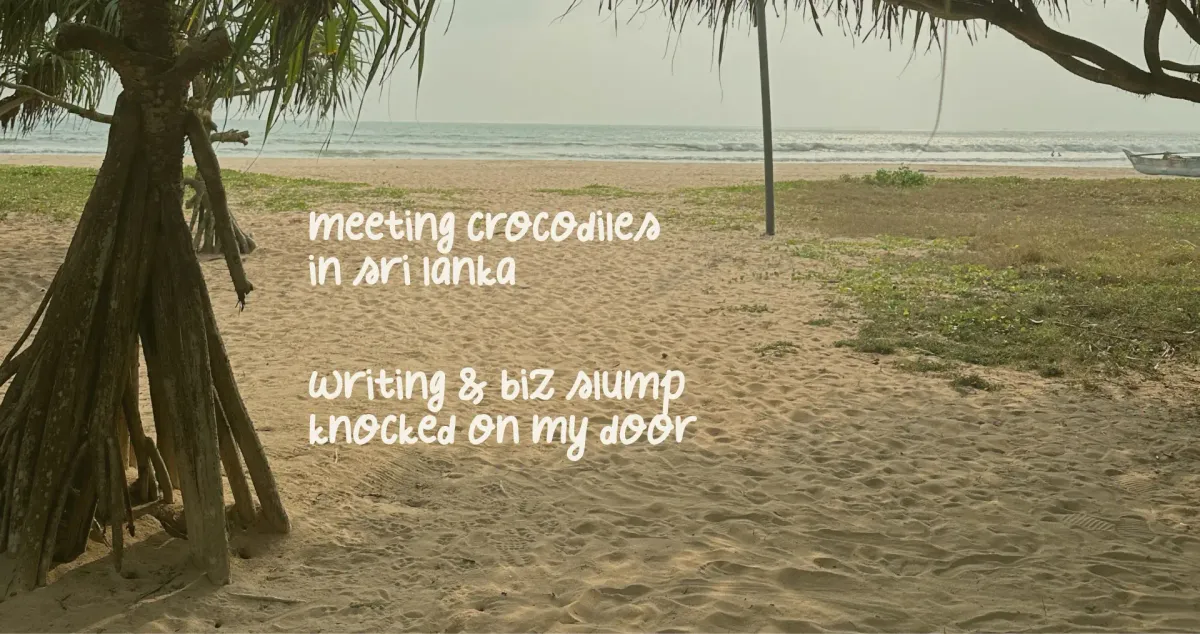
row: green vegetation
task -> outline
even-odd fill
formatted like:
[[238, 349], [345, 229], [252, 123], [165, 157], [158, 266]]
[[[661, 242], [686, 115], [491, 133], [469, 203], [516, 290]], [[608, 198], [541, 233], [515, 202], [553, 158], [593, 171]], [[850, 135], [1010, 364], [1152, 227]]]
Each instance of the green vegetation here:
[[[931, 360], [897, 365], [920, 372], [946, 371], [956, 363], [1012, 366], [1052, 377], [1135, 371], [1154, 373], [1164, 361], [1196, 363], [1200, 357], [1200, 184], [1189, 181], [1146, 180], [931, 179], [922, 187], [881, 187], [879, 173], [869, 178], [780, 183], [777, 192], [780, 227], [821, 235], [776, 241], [772, 247], [814, 263], [866, 317], [855, 337], [838, 344], [878, 355], [910, 350], [941, 359], [947, 366], [933, 369]], [[307, 210], [333, 203], [395, 204], [426, 193], [444, 200], [454, 197], [456, 190], [410, 190], [226, 171], [226, 183], [234, 204], [268, 211]], [[57, 167], [0, 166], [0, 217], [23, 213], [63, 220], [76, 218], [90, 189], [95, 170]], [[672, 222], [718, 228], [758, 229], [762, 187], [740, 186], [683, 191], [689, 210], [672, 215]], [[788, 341], [758, 347], [762, 356], [782, 356], [796, 350]], [[770, 312], [763, 304], [740, 304], [719, 310], [751, 314]], [[571, 191], [594, 196], [628, 191], [598, 185]], [[815, 327], [833, 324], [825, 317], [807, 322]]]
[[[892, 172], [861, 179], [783, 183], [777, 190], [777, 212], [781, 228], [822, 236], [775, 243], [794, 257], [818, 261], [823, 279], [835, 279], [842, 294], [855, 302], [866, 317], [856, 338], [841, 343], [857, 350], [885, 354], [906, 348], [949, 361], [1018, 367], [1050, 377], [1136, 371], [1155, 374], [1165, 362], [1200, 362], [1200, 184], [1186, 180], [1090, 180], [999, 178], [926, 180], [923, 187], [879, 185], [916, 180]], [[760, 223], [761, 187], [736, 187], [686, 191], [684, 195], [700, 208], [698, 217], [723, 213], [756, 229]]]
[[781, 357], [798, 352], [799, 348], [793, 343], [789, 341], [776, 341], [776, 342], [765, 344], [755, 347], [754, 351], [761, 356], [766, 357]]
[[719, 308], [715, 310], [721, 310], [727, 312], [755, 314], [760, 314], [769, 312], [770, 310], [768, 306], [764, 304], [740, 304], [738, 305]]
[[888, 339], [882, 338], [860, 338], [848, 340], [840, 340], [834, 343], [835, 347], [847, 347], [855, 350], [859, 352], [884, 355], [896, 354], [896, 345]]
[[73, 220], [79, 216], [95, 179], [95, 170], [85, 169], [41, 166], [0, 166], [0, 219], [17, 214], [28, 214], [48, 217], [58, 221]]
[[912, 170], [906, 166], [893, 170], [881, 168], [871, 175], [863, 177], [863, 182], [874, 185], [905, 188], [912, 187], [922, 187], [929, 184], [933, 179], [925, 173]]
[[598, 184], [592, 184], [580, 188], [562, 189], [536, 189], [535, 192], [560, 195], [565, 196], [573, 196], [599, 198], [623, 198], [644, 196], [644, 193], [630, 190], [615, 186]]
[[[454, 190], [416, 190], [412, 192], [392, 187], [374, 187], [361, 183], [329, 181], [305, 178], [291, 178], [223, 169], [222, 176], [232, 203], [238, 206], [274, 212], [285, 211], [306, 211], [328, 204], [342, 202], [358, 204], [402, 204], [409, 195], [427, 193], [443, 198], [453, 195]], [[96, 170], [85, 168], [30, 166], [0, 166], [0, 218], [10, 215], [23, 214], [47, 217], [59, 221], [75, 220], [81, 213], [95, 178]], [[189, 175], [195, 174], [193, 168], [184, 171]]]
[[827, 327], [833, 325], [833, 320], [829, 318], [816, 318], [805, 322], [806, 325], [817, 327]]
[[971, 374], [959, 375], [955, 376], [951, 381], [952, 386], [962, 391], [972, 390], [993, 391], [997, 389], [995, 385], [976, 374], [972, 373]]
[[909, 372], [926, 373], [941, 373], [953, 369], [955, 364], [934, 358], [924, 357], [919, 357], [911, 360], [901, 360], [896, 363], [896, 367]]

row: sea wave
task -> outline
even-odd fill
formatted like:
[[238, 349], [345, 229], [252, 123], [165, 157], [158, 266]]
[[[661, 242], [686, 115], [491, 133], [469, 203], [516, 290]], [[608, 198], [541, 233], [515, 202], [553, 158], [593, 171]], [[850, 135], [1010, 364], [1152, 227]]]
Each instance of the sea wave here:
[[[534, 125], [362, 123], [349, 135], [349, 128], [331, 135], [329, 131], [285, 124], [273, 129], [267, 144], [252, 142], [263, 138], [262, 122], [230, 122], [225, 127], [251, 130], [251, 145], [222, 144], [219, 153], [232, 156], [362, 158], [445, 158], [727, 162], [759, 162], [764, 149], [760, 134], [752, 129], [690, 128], [619, 126], [538, 126]], [[1185, 143], [1166, 135], [1126, 133], [1016, 133], [940, 134], [931, 141], [922, 133], [779, 131], [772, 146], [779, 162], [906, 162], [976, 164], [1121, 165], [1123, 148], [1144, 152], [1200, 153], [1200, 143]], [[91, 125], [36, 131], [26, 136], [0, 136], [0, 153], [103, 153], [107, 126]]]

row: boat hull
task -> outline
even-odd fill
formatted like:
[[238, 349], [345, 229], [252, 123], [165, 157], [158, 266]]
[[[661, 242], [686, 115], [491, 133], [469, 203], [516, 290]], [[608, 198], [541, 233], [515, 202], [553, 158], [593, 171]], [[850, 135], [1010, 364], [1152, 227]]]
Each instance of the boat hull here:
[[1181, 157], [1157, 158], [1135, 155], [1127, 150], [1123, 151], [1135, 170], [1143, 174], [1161, 176], [1200, 177], [1200, 157]]

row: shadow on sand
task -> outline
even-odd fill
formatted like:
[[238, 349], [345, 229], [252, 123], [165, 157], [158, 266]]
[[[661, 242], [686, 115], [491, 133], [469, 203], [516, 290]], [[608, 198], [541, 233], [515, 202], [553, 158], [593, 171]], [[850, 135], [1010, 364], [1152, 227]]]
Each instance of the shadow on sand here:
[[[186, 607], [221, 589], [207, 580], [202, 571], [190, 563], [187, 542], [158, 531], [126, 546], [123, 559], [124, 576], [114, 569], [111, 551], [103, 545], [91, 542], [87, 552], [76, 561], [51, 571], [48, 586], [0, 601], [0, 631], [40, 632], [45, 631], [104, 631], [111, 628], [122, 629], [155, 620], [166, 614], [188, 611]], [[234, 539], [231, 545], [245, 559], [249, 553], [265, 554], [279, 536], [258, 534], [244, 534]], [[152, 527], [144, 524], [137, 527], [144, 530]]]

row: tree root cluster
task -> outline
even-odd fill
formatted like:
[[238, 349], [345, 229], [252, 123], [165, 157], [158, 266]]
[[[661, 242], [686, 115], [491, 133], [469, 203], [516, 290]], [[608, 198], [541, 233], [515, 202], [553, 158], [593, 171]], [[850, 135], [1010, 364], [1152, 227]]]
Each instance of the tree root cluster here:
[[[51, 566], [78, 558], [97, 524], [106, 530], [116, 568], [121, 571], [125, 531], [133, 536], [137, 518], [152, 515], [173, 535], [187, 538], [192, 558], [215, 584], [229, 582], [229, 557], [222, 471], [232, 493], [234, 516], [243, 527], [255, 522], [268, 531], [286, 532], [290, 526], [264, 452], [238, 389], [183, 214], [181, 184], [182, 144], [172, 173], [173, 154], [163, 161], [161, 122], [146, 115], [151, 109], [122, 93], [115, 109], [105, 158], [64, 261], [30, 324], [0, 365], [0, 387], [11, 380], [0, 404], [0, 597], [45, 584]], [[252, 288], [241, 265], [238, 231], [229, 214], [216, 158], [199, 116], [155, 113], [187, 135], [197, 159], [215, 237], [222, 246], [241, 304]], [[153, 413], [154, 440], [146, 434], [138, 405], [138, 356], [144, 356]], [[130, 483], [125, 467], [132, 464], [137, 477]]]
[[[198, 254], [221, 254], [223, 250], [217, 235], [216, 224], [212, 208], [212, 203], [208, 196], [207, 189], [202, 178], [198, 177], [194, 178], [189, 177], [184, 179], [184, 184], [192, 189], [194, 193], [184, 205], [191, 210], [189, 229], [193, 237], [193, 248]], [[252, 234], [244, 230], [237, 224], [236, 219], [232, 219], [234, 236], [238, 252], [242, 255], [248, 255], [258, 248]]]

